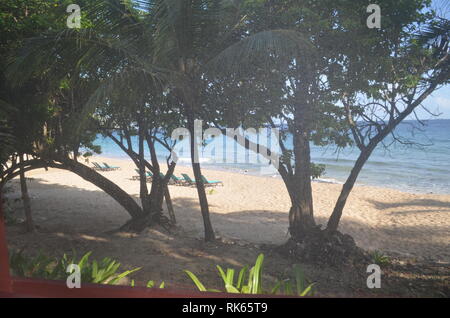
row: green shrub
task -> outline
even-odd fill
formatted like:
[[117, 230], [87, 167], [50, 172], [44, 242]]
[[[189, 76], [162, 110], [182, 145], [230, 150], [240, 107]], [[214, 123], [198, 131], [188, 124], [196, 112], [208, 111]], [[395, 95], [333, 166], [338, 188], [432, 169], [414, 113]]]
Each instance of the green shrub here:
[[55, 280], [65, 280], [69, 274], [66, 270], [70, 263], [80, 266], [81, 282], [90, 283], [109, 284], [113, 285], [118, 283], [121, 279], [140, 269], [138, 268], [118, 273], [120, 263], [110, 258], [105, 258], [98, 262], [94, 260], [90, 263], [89, 258], [92, 252], [88, 252], [77, 262], [75, 256], [70, 258], [65, 254], [59, 259], [46, 256], [40, 252], [37, 256], [33, 258], [25, 257], [22, 253], [23, 251], [10, 253], [10, 266], [12, 274], [18, 276], [34, 278], [39, 278]]
[[[147, 283], [146, 287], [151, 288], [153, 288], [155, 286], [155, 282], [151, 280]], [[159, 288], [161, 289], [165, 287], [165, 283], [163, 282], [159, 285], [158, 289]]]
[[292, 296], [312, 296], [314, 293], [313, 286], [314, 288], [315, 283], [309, 283], [305, 277], [304, 274], [299, 265], [295, 264], [293, 270], [295, 280], [291, 279], [279, 280], [270, 293], [275, 295], [278, 291], [285, 295]]
[[[224, 291], [230, 293], [257, 294], [275, 294], [283, 290], [282, 294], [287, 295], [292, 295], [303, 296], [312, 295], [313, 291], [313, 284], [307, 284], [302, 271], [298, 265], [294, 266], [295, 280], [296, 284], [293, 286], [293, 281], [289, 279], [285, 280], [279, 280], [273, 288], [268, 292], [264, 291], [262, 285], [262, 271], [264, 258], [264, 254], [260, 254], [257, 259], [254, 266], [249, 271], [247, 266], [245, 266], [240, 270], [236, 282], [235, 279], [235, 269], [228, 269], [225, 271], [218, 265], [216, 266], [224, 284]], [[200, 281], [196, 275], [186, 269], [185, 271], [200, 291], [221, 292], [221, 290], [206, 288]]]
[[372, 254], [372, 259], [374, 263], [381, 266], [381, 265], [385, 265], [390, 263], [390, 258], [381, 252], [377, 250], [375, 250]]
[[312, 179], [317, 179], [324, 175], [325, 173], [326, 166], [323, 164], [319, 164], [311, 163], [311, 175]]

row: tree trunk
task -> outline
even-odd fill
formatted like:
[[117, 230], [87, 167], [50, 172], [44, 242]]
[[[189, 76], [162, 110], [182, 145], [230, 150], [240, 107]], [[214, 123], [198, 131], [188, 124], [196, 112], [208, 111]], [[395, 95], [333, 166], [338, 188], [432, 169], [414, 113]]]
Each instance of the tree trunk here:
[[[196, 106], [199, 99], [198, 94], [199, 89], [195, 84], [195, 76], [187, 76], [182, 80], [180, 82], [180, 95], [184, 104], [184, 111], [187, 121], [188, 128], [190, 135], [190, 143], [191, 161], [196, 184], [197, 191], [204, 225], [205, 237], [205, 241], [211, 241], [215, 240], [215, 234], [210, 219], [209, 207], [204, 185], [201, 179], [201, 169], [196, 155], [198, 148], [197, 140], [194, 134], [195, 130]], [[181, 72], [187, 74], [191, 74], [192, 69], [186, 69], [186, 62], [182, 59], [180, 60]]]
[[[85, 180], [95, 185], [101, 189], [110, 196], [123, 207], [130, 215], [133, 219], [138, 218], [143, 216], [143, 212], [141, 208], [133, 198], [127, 193], [114, 183], [100, 174], [94, 170], [82, 164], [69, 159], [57, 160], [62, 163], [62, 167], [56, 167], [59, 168], [64, 168], [73, 172]], [[48, 166], [52, 166], [51, 164]]]
[[301, 240], [304, 235], [308, 231], [315, 226], [313, 211], [313, 202], [311, 182], [310, 150], [309, 141], [308, 134], [301, 131], [294, 139], [295, 165], [295, 172], [288, 185], [288, 191], [290, 195], [292, 206], [289, 213], [289, 230], [292, 237], [297, 240]]
[[20, 177], [20, 169], [23, 168], [24, 172], [36, 169], [43, 168], [47, 169], [49, 167], [71, 171], [87, 181], [95, 185], [109, 195], [124, 208], [129, 213], [132, 218], [138, 218], [144, 215], [141, 208], [134, 199], [117, 185], [94, 170], [80, 163], [67, 158], [58, 157], [53, 160], [45, 160], [35, 159], [19, 164], [19, 172], [14, 172], [15, 168], [11, 171], [7, 171], [5, 177], [0, 184], [2, 187], [6, 182], [19, 175]]
[[[25, 217], [26, 228], [27, 232], [32, 232], [35, 230], [34, 221], [33, 223], [31, 208], [30, 199], [26, 182], [25, 173], [23, 167], [21, 167], [20, 170], [20, 183], [21, 187], [22, 199], [24, 209]], [[22, 165], [23, 162], [23, 155], [19, 155], [19, 160]]]
[[174, 211], [170, 194], [168, 187], [166, 185], [164, 194], [170, 220], [173, 224], [176, 224], [176, 219]]
[[301, 85], [299, 94], [303, 97], [303, 101], [297, 104], [294, 111], [294, 127], [293, 142], [295, 161], [294, 172], [288, 185], [288, 189], [292, 204], [289, 215], [289, 228], [291, 236], [296, 240], [301, 240], [306, 233], [315, 226], [313, 211], [313, 202], [311, 182], [310, 136], [311, 129], [312, 115], [311, 103], [307, 99], [308, 88], [307, 81]]
[[[139, 130], [138, 136], [139, 140], [138, 151], [138, 156], [139, 158], [138, 165], [140, 177], [139, 182], [140, 180], [140, 197], [143, 211], [144, 215], [149, 216], [155, 212], [152, 208], [151, 196], [149, 196], [147, 185], [147, 179], [144, 152], [144, 143], [145, 137], [144, 128], [141, 120], [138, 124], [138, 132]], [[152, 191], [156, 181], [154, 175], [152, 185]], [[128, 132], [127, 133], [127, 138], [130, 139]]]
[[346, 202], [359, 174], [363, 167], [366, 161], [367, 161], [375, 147], [375, 145], [361, 152], [349, 176], [343, 186], [339, 196], [332, 213], [328, 221], [326, 230], [331, 233], [337, 231], [339, 224]]
[[195, 178], [197, 191], [199, 199], [200, 206], [203, 219], [205, 235], [205, 241], [211, 241], [215, 240], [215, 236], [213, 228], [210, 220], [210, 216], [208, 203], [204, 185], [201, 179], [201, 174], [202, 176], [200, 165], [195, 155], [198, 148], [196, 137], [194, 134], [194, 115], [189, 111], [187, 115], [188, 119], [188, 127], [190, 134], [190, 144], [191, 160], [193, 172]]

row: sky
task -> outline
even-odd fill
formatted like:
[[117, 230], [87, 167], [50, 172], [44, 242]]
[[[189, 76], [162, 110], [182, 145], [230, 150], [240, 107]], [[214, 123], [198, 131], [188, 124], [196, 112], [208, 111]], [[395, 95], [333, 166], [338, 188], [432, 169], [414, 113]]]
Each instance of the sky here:
[[450, 119], [450, 85], [447, 85], [436, 91], [424, 101], [423, 105], [430, 111], [435, 114], [440, 114], [439, 117], [435, 117], [424, 110], [420, 109], [417, 112], [419, 118], [424, 120], [429, 119]]

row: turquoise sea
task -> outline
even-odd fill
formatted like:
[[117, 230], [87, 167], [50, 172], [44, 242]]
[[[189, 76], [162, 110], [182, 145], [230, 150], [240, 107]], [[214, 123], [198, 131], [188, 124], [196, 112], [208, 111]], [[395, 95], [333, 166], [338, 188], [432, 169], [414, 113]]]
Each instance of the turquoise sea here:
[[[386, 148], [380, 145], [374, 152], [366, 164], [357, 181], [358, 184], [362, 184], [393, 188], [409, 192], [450, 194], [450, 120], [428, 120], [421, 130], [413, 128], [419, 124], [414, 121], [405, 121], [395, 130], [398, 135], [418, 143], [418, 145], [408, 146], [396, 143]], [[334, 146], [321, 147], [312, 145], [312, 160], [316, 163], [326, 164], [326, 174], [317, 181], [342, 183], [348, 175], [358, 154], [358, 148], [348, 148], [338, 151]], [[232, 142], [225, 143], [224, 148], [234, 161], [230, 162], [214, 160], [211, 155], [205, 154], [201, 155], [200, 163], [206, 168], [225, 170], [244, 173], [276, 177], [278, 173], [263, 162], [259, 163], [249, 163], [248, 151]], [[102, 148], [102, 155], [112, 157], [128, 158], [111, 140], [99, 136], [96, 141]], [[180, 154], [179, 164], [188, 165], [190, 161], [188, 151]], [[168, 153], [162, 146], [158, 145], [156, 150], [163, 163]], [[286, 140], [287, 145], [292, 144], [292, 137]]]

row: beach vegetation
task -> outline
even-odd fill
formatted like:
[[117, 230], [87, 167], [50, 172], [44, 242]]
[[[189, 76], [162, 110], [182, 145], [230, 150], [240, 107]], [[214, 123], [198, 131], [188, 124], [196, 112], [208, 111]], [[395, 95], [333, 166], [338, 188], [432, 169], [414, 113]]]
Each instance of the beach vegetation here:
[[66, 280], [68, 276], [67, 268], [71, 264], [77, 264], [80, 270], [80, 275], [81, 282], [116, 285], [124, 278], [139, 270], [140, 268], [119, 272], [121, 264], [115, 260], [106, 257], [99, 261], [88, 259], [93, 252], [87, 252], [78, 261], [75, 255], [69, 257], [66, 253], [60, 258], [50, 257], [41, 252], [35, 257], [30, 257], [23, 255], [23, 250], [18, 251], [10, 251], [10, 268], [13, 275], [23, 277], [48, 279], [53, 280]]
[[388, 256], [381, 252], [381, 251], [376, 250], [371, 253], [372, 259], [375, 264], [380, 265], [380, 266], [389, 264], [391, 262]]
[[[228, 293], [257, 294], [280, 294], [292, 296], [309, 296], [313, 295], [313, 289], [314, 283], [308, 283], [304, 276], [303, 272], [298, 264], [294, 266], [294, 279], [291, 278], [280, 280], [274, 285], [274, 287], [268, 290], [263, 289], [263, 270], [264, 254], [261, 253], [257, 258], [254, 266], [249, 269], [249, 266], [245, 266], [239, 270], [237, 277], [235, 270], [231, 268], [225, 270], [217, 264], [216, 267], [224, 285], [224, 291]], [[206, 288], [195, 274], [185, 269], [185, 272], [194, 283], [197, 288], [201, 291], [218, 292], [223, 292], [220, 290]]]

